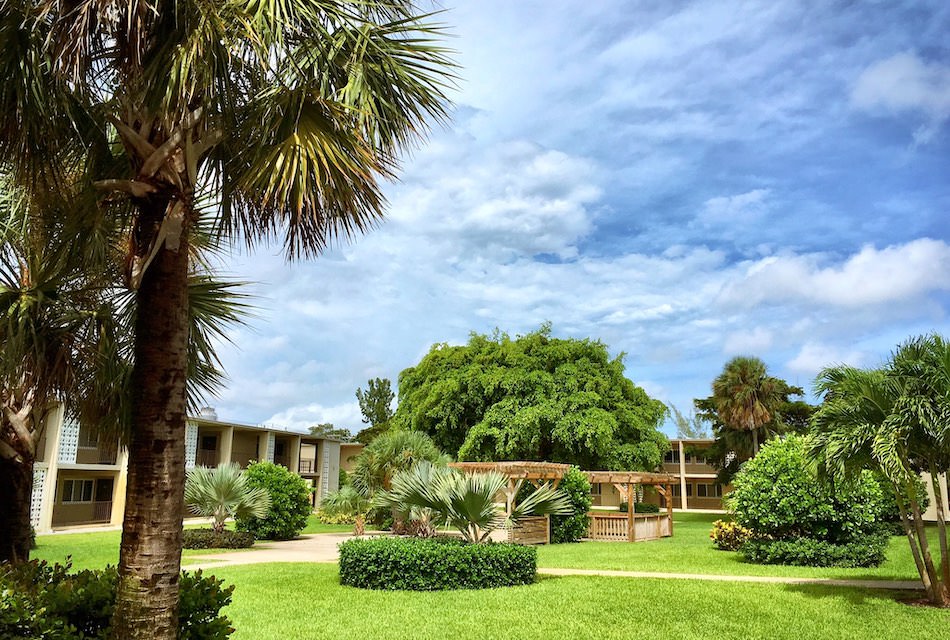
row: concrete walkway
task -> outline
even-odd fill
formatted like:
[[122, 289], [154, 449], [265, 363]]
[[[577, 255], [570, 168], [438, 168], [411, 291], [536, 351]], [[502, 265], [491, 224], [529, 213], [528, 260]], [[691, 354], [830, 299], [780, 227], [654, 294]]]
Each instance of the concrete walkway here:
[[[257, 542], [252, 550], [191, 556], [183, 562], [183, 569], [214, 568], [223, 566], [281, 562], [304, 563], [334, 563], [338, 561], [338, 543], [354, 537], [347, 533], [327, 533], [323, 534], [306, 534], [293, 541]], [[595, 576], [629, 578], [672, 579], [780, 584], [796, 584], [898, 590], [923, 590], [921, 581], [904, 581], [857, 579], [839, 579], [755, 576], [604, 570], [592, 569], [538, 568], [538, 574], [557, 576]], [[368, 532], [368, 535], [378, 535], [380, 532]]]

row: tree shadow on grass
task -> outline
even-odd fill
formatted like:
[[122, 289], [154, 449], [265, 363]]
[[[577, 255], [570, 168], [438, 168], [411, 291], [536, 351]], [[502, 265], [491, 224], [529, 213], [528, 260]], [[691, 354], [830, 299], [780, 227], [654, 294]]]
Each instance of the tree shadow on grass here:
[[863, 605], [876, 602], [888, 601], [893, 602], [904, 602], [919, 599], [924, 596], [923, 590], [906, 590], [876, 589], [860, 587], [852, 587], [829, 585], [805, 584], [787, 584], [782, 586], [786, 592], [797, 593], [813, 599], [824, 599], [834, 597], [843, 598], [851, 604], [856, 605]]

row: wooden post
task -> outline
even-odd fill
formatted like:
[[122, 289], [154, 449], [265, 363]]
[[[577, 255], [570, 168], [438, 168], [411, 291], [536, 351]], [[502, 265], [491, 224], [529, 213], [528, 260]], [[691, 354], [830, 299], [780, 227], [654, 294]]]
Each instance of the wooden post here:
[[635, 511], [634, 504], [634, 487], [632, 483], [627, 483], [626, 487], [627, 491], [627, 498], [628, 512], [627, 516], [628, 528], [628, 541], [633, 542], [637, 539], [636, 538], [634, 512]]
[[669, 532], [671, 537], [673, 534], [673, 517], [672, 494], [672, 484], [666, 484], [667, 497], [666, 501], [667, 507], [667, 513], [669, 521]]

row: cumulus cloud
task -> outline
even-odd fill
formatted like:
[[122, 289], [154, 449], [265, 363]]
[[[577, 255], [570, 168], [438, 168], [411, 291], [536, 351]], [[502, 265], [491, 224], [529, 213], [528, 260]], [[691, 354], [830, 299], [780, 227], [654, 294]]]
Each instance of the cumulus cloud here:
[[330, 423], [339, 428], [347, 428], [354, 435], [365, 426], [362, 422], [362, 415], [357, 402], [332, 406], [324, 406], [318, 403], [312, 403], [304, 405], [297, 405], [280, 412], [276, 413], [265, 420], [264, 424], [284, 427], [291, 430], [306, 432], [310, 426], [326, 423]]
[[744, 193], [731, 196], [723, 196], [712, 198], [706, 201], [697, 219], [699, 223], [705, 227], [726, 225], [739, 227], [759, 223], [768, 208], [767, 199], [770, 193], [770, 189], [757, 189]]
[[727, 336], [723, 348], [723, 353], [727, 355], [733, 355], [754, 354], [766, 352], [773, 344], [773, 333], [767, 329], [761, 327], [757, 327], [750, 330], [744, 330], [732, 333]]
[[836, 365], [848, 365], [858, 367], [868, 366], [870, 361], [869, 354], [858, 349], [844, 349], [839, 346], [812, 342], [808, 342], [802, 345], [796, 356], [786, 363], [786, 367], [792, 372], [810, 377], [814, 376], [823, 368]]

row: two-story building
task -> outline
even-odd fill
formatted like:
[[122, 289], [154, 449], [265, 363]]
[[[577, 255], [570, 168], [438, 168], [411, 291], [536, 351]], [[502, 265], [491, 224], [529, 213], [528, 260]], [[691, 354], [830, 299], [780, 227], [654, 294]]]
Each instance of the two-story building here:
[[[82, 525], [120, 525], [123, 519], [128, 461], [128, 454], [114, 439], [102, 438], [92, 429], [64, 419], [61, 407], [53, 412], [38, 446], [34, 475], [30, 520], [37, 532], [43, 533], [58, 529]], [[227, 462], [237, 462], [243, 469], [253, 460], [265, 460], [280, 464], [305, 478], [313, 489], [315, 504], [328, 493], [338, 489], [341, 442], [275, 428], [220, 421], [213, 409], [206, 408], [197, 416], [188, 419], [185, 433], [186, 469], [198, 466], [214, 467]]]

